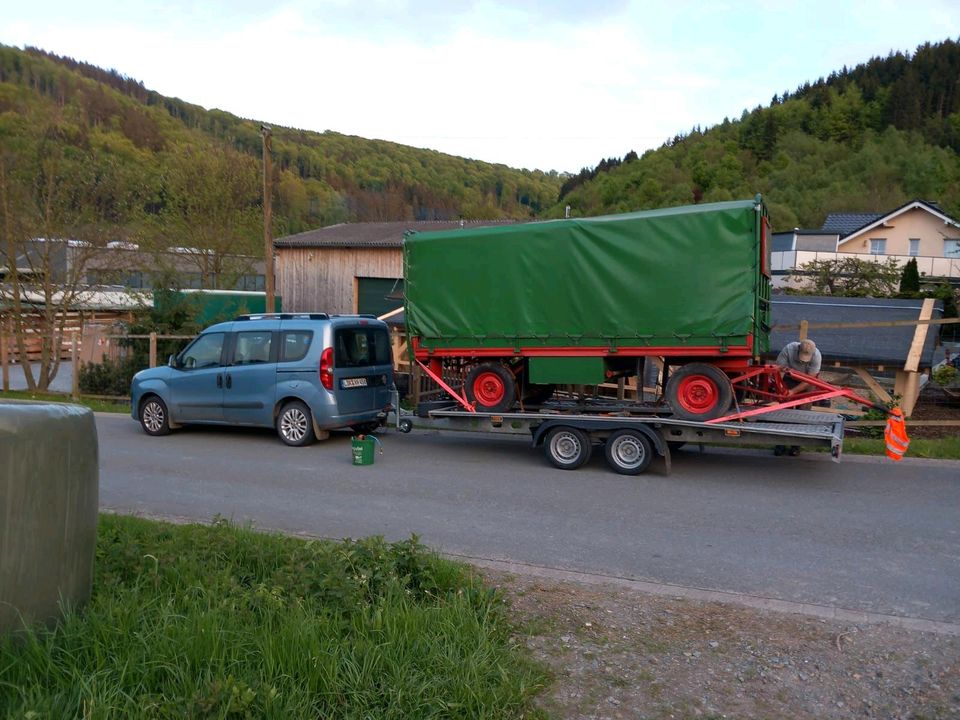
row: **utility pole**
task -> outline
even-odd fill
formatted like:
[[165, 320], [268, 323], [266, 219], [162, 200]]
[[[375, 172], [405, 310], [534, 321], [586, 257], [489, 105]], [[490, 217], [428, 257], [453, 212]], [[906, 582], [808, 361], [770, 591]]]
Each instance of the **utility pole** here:
[[265, 125], [261, 125], [261, 129], [263, 156], [263, 199], [264, 233], [265, 285], [265, 313], [273, 313], [275, 309], [274, 264], [274, 251], [272, 241], [271, 223], [272, 219], [272, 176], [271, 155], [272, 133], [271, 128]]

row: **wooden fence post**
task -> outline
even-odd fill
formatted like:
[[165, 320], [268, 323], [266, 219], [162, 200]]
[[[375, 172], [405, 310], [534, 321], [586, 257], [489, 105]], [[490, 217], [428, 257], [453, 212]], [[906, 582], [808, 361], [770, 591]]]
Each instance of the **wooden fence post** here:
[[3, 318], [0, 322], [0, 368], [2, 368], [2, 390], [5, 392], [10, 390], [9, 375], [7, 337], [7, 319]]
[[73, 400], [79, 400], [79, 378], [80, 370], [79, 365], [78, 342], [77, 331], [71, 332], [71, 353], [72, 375], [72, 389], [71, 394]]
[[799, 340], [802, 341], [808, 338], [808, 334], [809, 320], [801, 320], [799, 330]]
[[157, 334], [155, 331], [150, 333], [149, 340], [149, 367], [153, 368], [157, 366]]

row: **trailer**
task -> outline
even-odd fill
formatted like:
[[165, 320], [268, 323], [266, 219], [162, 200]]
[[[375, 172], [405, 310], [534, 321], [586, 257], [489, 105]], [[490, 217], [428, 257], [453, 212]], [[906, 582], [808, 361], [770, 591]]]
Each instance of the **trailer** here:
[[788, 409], [774, 410], [745, 419], [723, 422], [698, 422], [657, 414], [654, 408], [600, 401], [588, 403], [547, 403], [538, 410], [498, 413], [462, 410], [456, 403], [442, 401], [421, 406], [417, 412], [393, 411], [388, 415], [388, 423], [404, 434], [418, 428], [530, 437], [532, 448], [542, 447], [547, 460], [555, 467], [564, 470], [576, 470], [588, 462], [596, 449], [602, 449], [609, 467], [618, 474], [637, 475], [647, 470], [655, 460], [660, 459], [665, 473], [670, 473], [672, 452], [684, 445], [708, 445], [763, 447], [796, 446], [829, 452], [834, 461], [840, 461], [844, 434], [843, 415], [807, 410]]
[[454, 397], [467, 410], [507, 413], [519, 404], [542, 402], [558, 386], [575, 384], [594, 385], [636, 375], [645, 358], [661, 358], [669, 371], [664, 390], [676, 416], [691, 420], [715, 419], [728, 413], [737, 393], [751, 392], [756, 382], [735, 387], [734, 379], [745, 376], [768, 348], [771, 285], [768, 240], [771, 225], [761, 196], [754, 199], [591, 217], [422, 233], [408, 232], [404, 241], [405, 313], [412, 357], [431, 379], [456, 376]]

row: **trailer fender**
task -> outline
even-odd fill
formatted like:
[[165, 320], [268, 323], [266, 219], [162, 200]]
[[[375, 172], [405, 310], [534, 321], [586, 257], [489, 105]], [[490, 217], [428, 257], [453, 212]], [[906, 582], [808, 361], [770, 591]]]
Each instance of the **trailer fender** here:
[[600, 431], [611, 433], [617, 430], [628, 428], [643, 433], [650, 441], [657, 454], [661, 456], [669, 457], [669, 450], [667, 442], [658, 430], [644, 423], [613, 425], [607, 422], [598, 422], [580, 418], [559, 417], [545, 421], [532, 430], [532, 447], [542, 447], [547, 432], [556, 427], [573, 427], [589, 433]]

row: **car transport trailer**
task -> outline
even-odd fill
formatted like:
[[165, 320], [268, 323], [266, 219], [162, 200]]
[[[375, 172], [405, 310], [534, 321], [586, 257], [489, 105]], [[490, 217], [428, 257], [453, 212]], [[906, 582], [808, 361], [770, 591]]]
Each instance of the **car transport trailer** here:
[[685, 444], [704, 444], [734, 446], [798, 446], [829, 451], [834, 461], [839, 461], [842, 451], [844, 419], [841, 415], [808, 410], [786, 409], [770, 411], [736, 421], [718, 422], [700, 422], [648, 414], [636, 414], [613, 402], [606, 409], [601, 401], [596, 401], [589, 411], [564, 409], [562, 404], [533, 411], [496, 413], [464, 411], [452, 403], [444, 407], [422, 407], [419, 413], [392, 411], [387, 422], [405, 434], [416, 428], [530, 436], [533, 447], [543, 447], [547, 460], [558, 469], [575, 470], [589, 461], [593, 452], [601, 446], [610, 468], [619, 474], [636, 475], [645, 471], [656, 458], [662, 458], [665, 473], [670, 471], [671, 451]]

